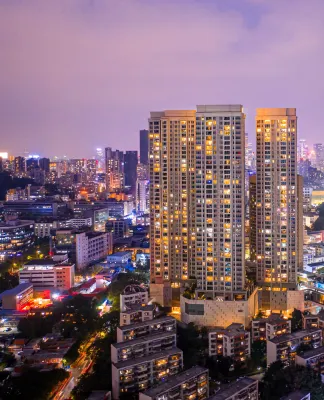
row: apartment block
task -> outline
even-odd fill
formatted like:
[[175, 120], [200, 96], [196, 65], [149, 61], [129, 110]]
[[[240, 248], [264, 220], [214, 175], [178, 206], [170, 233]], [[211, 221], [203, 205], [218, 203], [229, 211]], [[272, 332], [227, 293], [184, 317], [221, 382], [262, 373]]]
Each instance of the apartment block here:
[[257, 281], [261, 283], [267, 283], [280, 286], [286, 283], [296, 283], [297, 275], [297, 206], [297, 164], [296, 160], [297, 142], [297, 117], [295, 108], [267, 108], [265, 109], [257, 109], [256, 121], [257, 143], [256, 203], [257, 257]]
[[315, 372], [321, 374], [323, 381], [324, 375], [324, 346], [322, 346], [315, 349], [312, 349], [308, 351], [303, 352], [302, 354], [296, 355], [296, 359], [295, 360], [297, 365], [299, 365], [304, 366], [304, 367], [313, 369]]
[[275, 337], [291, 333], [291, 320], [285, 319], [279, 315], [273, 314], [266, 318], [259, 318], [252, 321], [251, 331], [252, 333], [252, 341], [261, 340], [263, 341], [272, 339]]
[[302, 315], [302, 319], [303, 329], [306, 329], [319, 328], [319, 316], [310, 314], [308, 315]]
[[153, 305], [135, 305], [131, 306], [128, 310], [120, 312], [120, 326], [135, 324], [139, 322], [143, 322], [153, 320], [155, 313], [155, 305], [151, 304]]
[[230, 384], [225, 387], [220, 389], [215, 395], [211, 396], [208, 400], [258, 400], [259, 396], [258, 391], [258, 381], [247, 377], [243, 377], [245, 378], [240, 379], [235, 382]]
[[129, 394], [145, 390], [150, 387], [164, 381], [169, 376], [177, 375], [183, 369], [183, 354], [181, 350], [177, 348], [173, 348], [159, 353], [155, 353], [147, 356], [120, 362], [112, 365], [112, 389], [113, 399], [118, 400], [121, 394]]
[[176, 332], [164, 332], [152, 334], [141, 338], [113, 344], [111, 346], [111, 362], [116, 363], [132, 359], [150, 355], [150, 354], [157, 353], [162, 351], [171, 349], [176, 347]]
[[281, 361], [285, 364], [288, 365], [295, 362], [295, 358], [297, 353], [297, 349], [299, 345], [304, 344], [311, 345], [315, 349], [322, 346], [322, 329], [314, 329], [304, 330], [296, 332], [286, 335], [279, 336], [267, 341], [267, 361], [268, 365], [276, 361]]
[[176, 320], [172, 317], [163, 317], [155, 319], [152, 321], [146, 321], [138, 323], [131, 325], [122, 326], [117, 328], [117, 342], [123, 342], [127, 340], [133, 340], [148, 335], [156, 333], [169, 332], [176, 332]]
[[125, 311], [131, 307], [133, 305], [138, 304], [140, 305], [149, 303], [148, 302], [148, 291], [138, 286], [131, 285], [131, 286], [126, 287], [124, 291], [120, 296], [120, 309], [121, 311]]
[[[192, 259], [192, 242], [194, 238], [193, 228], [195, 219], [192, 210], [194, 198], [193, 187], [195, 171], [195, 144], [196, 114], [195, 110], [170, 110], [159, 112], [151, 112], [149, 122], [149, 144], [150, 200], [150, 233], [151, 255], [151, 284], [163, 286], [165, 281], [184, 280], [188, 279], [190, 274], [189, 265]], [[156, 300], [163, 305], [171, 305], [171, 299], [167, 299], [162, 295]]]
[[208, 333], [209, 343], [209, 356], [221, 355], [225, 357], [231, 357], [234, 361], [239, 362], [245, 362], [247, 357], [249, 357], [251, 353], [250, 338], [250, 332], [246, 331], [243, 325], [239, 324], [233, 323], [225, 329], [214, 329]]
[[226, 297], [226, 293], [230, 293], [244, 290], [245, 274], [244, 235], [245, 207], [244, 208], [245, 188], [245, 116], [242, 105], [198, 105], [196, 116], [195, 179], [194, 187], [195, 197], [195, 217], [191, 216], [194, 227], [195, 240], [194, 255], [192, 262], [191, 275], [196, 276], [198, 289], [216, 292], [218, 296]]
[[183, 399], [192, 399], [203, 400], [208, 398], [209, 386], [208, 370], [199, 366], [195, 366], [189, 369], [169, 378], [167, 381], [149, 389], [139, 394], [139, 400], [150, 400]]

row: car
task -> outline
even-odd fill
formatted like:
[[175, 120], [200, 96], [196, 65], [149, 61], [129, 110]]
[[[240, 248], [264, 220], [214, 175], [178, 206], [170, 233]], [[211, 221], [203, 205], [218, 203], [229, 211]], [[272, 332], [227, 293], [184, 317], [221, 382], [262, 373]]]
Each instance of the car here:
[[6, 328], [5, 331], [7, 332], [12, 331], [12, 328]]

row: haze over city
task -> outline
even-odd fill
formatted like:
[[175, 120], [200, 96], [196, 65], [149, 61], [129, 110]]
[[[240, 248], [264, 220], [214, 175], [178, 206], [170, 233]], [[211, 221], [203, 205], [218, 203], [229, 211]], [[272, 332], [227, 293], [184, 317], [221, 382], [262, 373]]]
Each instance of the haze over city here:
[[247, 116], [246, 129], [254, 143], [254, 116], [256, 107], [297, 107], [299, 119], [299, 138], [306, 137], [310, 144], [321, 140], [322, 134], [318, 122], [321, 118], [324, 87], [321, 77], [324, 51], [322, 17], [324, 10], [324, 1], [284, 0], [212, 0], [125, 0], [121, 1], [87, 0], [54, 1], [32, 0], [2, 0], [0, 4], [0, 31], [1, 37], [0, 116], [1, 150], [19, 154], [25, 151], [50, 156], [66, 154], [70, 157], [89, 157], [95, 154], [95, 147], [138, 148], [137, 130], [147, 128], [147, 118], [151, 110], [168, 109], [195, 109], [197, 104], [243, 104]]

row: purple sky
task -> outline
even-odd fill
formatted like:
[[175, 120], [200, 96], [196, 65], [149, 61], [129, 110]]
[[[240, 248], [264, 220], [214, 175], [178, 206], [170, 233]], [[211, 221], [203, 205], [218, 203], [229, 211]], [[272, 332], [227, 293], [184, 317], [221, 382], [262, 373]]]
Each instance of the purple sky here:
[[247, 130], [254, 141], [254, 116], [256, 107], [296, 107], [299, 118], [299, 138], [305, 137], [311, 143], [324, 140], [322, 116], [324, 92], [323, 68], [324, 54], [324, 0], [88, 0], [0, 0], [0, 151], [8, 151], [12, 154], [22, 153], [26, 149], [31, 152], [51, 156], [89, 157], [94, 154], [95, 148], [108, 146], [126, 149], [138, 149], [138, 131], [146, 126], [150, 111], [168, 109], [194, 109], [197, 104], [217, 104], [240, 103], [244, 105], [247, 116]]

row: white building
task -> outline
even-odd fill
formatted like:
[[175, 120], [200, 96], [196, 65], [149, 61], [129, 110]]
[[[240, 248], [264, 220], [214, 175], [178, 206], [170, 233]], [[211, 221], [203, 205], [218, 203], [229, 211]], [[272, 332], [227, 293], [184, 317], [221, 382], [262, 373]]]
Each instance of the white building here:
[[141, 286], [129, 285], [131, 286], [126, 287], [123, 294], [120, 294], [120, 309], [121, 311], [125, 311], [131, 307], [132, 306], [136, 304], [140, 305], [149, 303], [148, 302], [148, 291], [140, 287]]
[[149, 212], [149, 180], [137, 180], [136, 185], [136, 211], [145, 213]]
[[129, 261], [128, 260], [132, 258], [132, 252], [128, 251], [120, 251], [122, 252], [118, 252], [108, 255], [107, 257], [107, 261], [108, 263], [125, 264]]
[[33, 284], [34, 288], [55, 289], [65, 290], [69, 289], [74, 286], [74, 272], [75, 268], [74, 264], [62, 263], [58, 263], [52, 260], [48, 260], [44, 259], [40, 260], [32, 260], [26, 263], [23, 269], [19, 271], [19, 283], [25, 283], [29, 282]]
[[76, 264], [78, 269], [83, 269], [92, 262], [97, 261], [104, 258], [112, 252], [113, 247], [112, 236], [110, 233], [92, 232], [84, 232], [76, 234]]
[[128, 325], [146, 321], [153, 320], [155, 313], [155, 305], [151, 304], [152, 305], [136, 305], [136, 304], [132, 306], [127, 310], [123, 311], [120, 312], [120, 326]]

